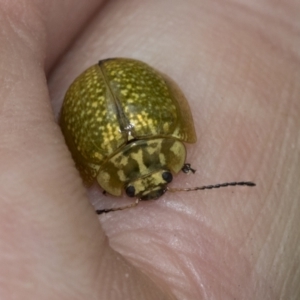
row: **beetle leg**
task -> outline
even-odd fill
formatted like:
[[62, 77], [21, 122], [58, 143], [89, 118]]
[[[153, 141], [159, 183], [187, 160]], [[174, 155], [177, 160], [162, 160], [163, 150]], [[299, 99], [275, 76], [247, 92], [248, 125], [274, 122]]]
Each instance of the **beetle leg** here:
[[183, 167], [182, 166], [182, 171], [187, 174], [191, 172], [194, 174], [196, 171], [197, 170], [193, 169], [189, 163], [185, 163]]

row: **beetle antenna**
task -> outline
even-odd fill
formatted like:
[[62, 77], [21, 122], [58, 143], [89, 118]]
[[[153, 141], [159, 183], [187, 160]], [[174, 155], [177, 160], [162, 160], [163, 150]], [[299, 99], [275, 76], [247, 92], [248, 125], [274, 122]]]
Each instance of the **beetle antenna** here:
[[98, 214], [101, 214], [110, 212], [114, 211], [123, 210], [129, 208], [131, 208], [137, 206], [140, 200], [141, 199], [136, 199], [136, 201], [128, 205], [122, 207], [118, 207], [109, 209], [96, 210], [97, 215]]
[[208, 185], [199, 187], [189, 188], [169, 188], [168, 186], [167, 190], [171, 192], [186, 191], [194, 191], [199, 190], [212, 189], [224, 187], [233, 186], [248, 186], [252, 187], [257, 185], [256, 184], [252, 182], [247, 182], [242, 181], [244, 182], [230, 182], [218, 184], [212, 185]]

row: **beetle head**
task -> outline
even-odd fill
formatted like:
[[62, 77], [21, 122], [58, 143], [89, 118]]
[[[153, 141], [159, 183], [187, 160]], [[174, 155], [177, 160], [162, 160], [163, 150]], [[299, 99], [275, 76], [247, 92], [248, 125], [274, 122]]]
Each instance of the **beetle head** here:
[[126, 194], [130, 197], [135, 197], [141, 200], [153, 200], [157, 199], [161, 196], [166, 192], [168, 183], [172, 181], [173, 177], [170, 171], [166, 170], [162, 170], [155, 172], [151, 173], [146, 176], [137, 179], [131, 182], [126, 186], [125, 190]]

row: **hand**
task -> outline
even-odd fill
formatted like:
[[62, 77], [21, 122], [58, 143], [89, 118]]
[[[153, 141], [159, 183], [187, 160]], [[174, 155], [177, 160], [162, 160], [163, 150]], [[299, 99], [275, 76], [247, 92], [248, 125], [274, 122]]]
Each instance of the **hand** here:
[[[1, 2], [0, 65], [0, 167], [0, 296], [4, 299], [176, 299], [297, 299], [299, 276], [299, 180], [299, 50], [299, 3], [292, 0], [270, 4], [265, 2], [183, 1], [126, 1], [100, 2], [96, 0], [80, 1], [5, 1]], [[142, 202], [135, 208], [98, 217], [89, 201], [57, 123], [61, 103], [69, 84], [86, 68], [101, 59], [120, 56], [140, 59], [167, 74], [177, 82], [189, 100], [198, 137], [197, 145], [188, 145], [188, 160], [197, 171], [194, 175], [181, 174], [174, 178], [173, 187], [190, 187], [229, 181], [255, 181], [256, 188], [239, 187], [208, 191], [170, 193], [153, 202]], [[96, 208], [109, 208], [131, 201], [105, 196], [95, 185], [89, 192], [89, 197]]]

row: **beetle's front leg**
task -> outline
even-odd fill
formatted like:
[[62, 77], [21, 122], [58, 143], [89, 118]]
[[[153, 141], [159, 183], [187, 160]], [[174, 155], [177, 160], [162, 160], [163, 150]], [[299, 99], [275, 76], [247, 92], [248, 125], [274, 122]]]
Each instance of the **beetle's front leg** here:
[[197, 170], [193, 169], [189, 163], [185, 163], [181, 170], [185, 173], [187, 174], [191, 172], [194, 174], [196, 171]]

